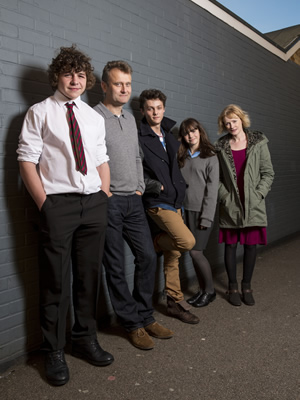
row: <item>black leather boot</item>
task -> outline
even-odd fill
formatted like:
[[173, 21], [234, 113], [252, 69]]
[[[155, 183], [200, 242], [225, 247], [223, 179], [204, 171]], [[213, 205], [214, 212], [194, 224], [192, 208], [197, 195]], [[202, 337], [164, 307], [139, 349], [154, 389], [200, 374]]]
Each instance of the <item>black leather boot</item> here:
[[241, 306], [241, 299], [240, 294], [238, 290], [238, 284], [236, 283], [229, 283], [229, 288], [227, 292], [228, 298], [229, 303], [233, 305], [234, 306]]
[[243, 302], [247, 305], [252, 306], [255, 304], [255, 301], [252, 294], [251, 284], [249, 283], [243, 283], [242, 281], [242, 298]]
[[68, 367], [65, 360], [64, 354], [64, 350], [59, 350], [55, 351], [50, 351], [46, 353], [45, 364], [45, 374], [48, 381], [51, 385], [60, 386], [66, 384], [69, 380], [69, 372]]
[[84, 342], [72, 341], [72, 350], [71, 354], [75, 357], [77, 357], [85, 360], [91, 364], [97, 366], [106, 366], [111, 364], [114, 360], [113, 355], [109, 353], [102, 349], [97, 340], [98, 339], [91, 339], [91, 340]]

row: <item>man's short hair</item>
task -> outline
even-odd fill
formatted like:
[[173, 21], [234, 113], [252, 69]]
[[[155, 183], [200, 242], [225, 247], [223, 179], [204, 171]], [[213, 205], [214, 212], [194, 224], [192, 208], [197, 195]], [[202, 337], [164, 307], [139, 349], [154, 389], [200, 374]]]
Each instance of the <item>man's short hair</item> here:
[[96, 81], [96, 79], [93, 73], [94, 68], [92, 66], [90, 62], [91, 58], [86, 55], [77, 49], [75, 44], [70, 47], [61, 47], [59, 53], [56, 57], [52, 59], [52, 63], [49, 65], [48, 72], [49, 81], [51, 86], [53, 90], [56, 90], [58, 83], [58, 79], [60, 74], [69, 72], [73, 71], [77, 73], [83, 71], [86, 73], [87, 81], [86, 89], [89, 89], [93, 87]]
[[157, 89], [147, 89], [142, 92], [139, 97], [140, 109], [144, 109], [145, 102], [148, 100], [154, 100], [158, 99], [161, 100], [165, 108], [167, 97], [167, 96], [159, 90]]
[[105, 66], [102, 73], [102, 81], [106, 83], [107, 85], [109, 82], [109, 74], [111, 70], [116, 68], [126, 74], [132, 75], [132, 67], [125, 61], [120, 60], [117, 60], [113, 61], [109, 61]]

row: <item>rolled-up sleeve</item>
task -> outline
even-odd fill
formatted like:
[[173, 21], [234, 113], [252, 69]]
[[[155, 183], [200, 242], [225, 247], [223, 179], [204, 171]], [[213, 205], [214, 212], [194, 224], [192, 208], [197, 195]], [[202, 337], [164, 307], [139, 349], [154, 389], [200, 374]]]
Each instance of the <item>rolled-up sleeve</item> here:
[[42, 125], [40, 117], [35, 113], [33, 108], [30, 108], [27, 113], [24, 120], [20, 136], [19, 137], [19, 142], [17, 151], [18, 157], [17, 156], [18, 161], [26, 161], [38, 164], [43, 149], [42, 130]]

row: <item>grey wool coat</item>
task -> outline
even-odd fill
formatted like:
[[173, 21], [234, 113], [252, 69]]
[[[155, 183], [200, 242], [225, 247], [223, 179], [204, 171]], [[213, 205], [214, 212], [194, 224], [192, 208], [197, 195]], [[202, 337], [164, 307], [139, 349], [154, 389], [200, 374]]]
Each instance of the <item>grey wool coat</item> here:
[[268, 138], [262, 133], [257, 131], [253, 131], [246, 130], [248, 145], [246, 153], [246, 163], [244, 175], [244, 191], [245, 201], [243, 206], [240, 199], [234, 162], [230, 146], [230, 142], [231, 135], [227, 134], [219, 139], [215, 144], [216, 152], [218, 156], [220, 169], [220, 179], [218, 196], [219, 204], [219, 226], [222, 228], [228, 228], [263, 227], [267, 226], [267, 219], [265, 199], [271, 187], [274, 177], [274, 172], [268, 147]]

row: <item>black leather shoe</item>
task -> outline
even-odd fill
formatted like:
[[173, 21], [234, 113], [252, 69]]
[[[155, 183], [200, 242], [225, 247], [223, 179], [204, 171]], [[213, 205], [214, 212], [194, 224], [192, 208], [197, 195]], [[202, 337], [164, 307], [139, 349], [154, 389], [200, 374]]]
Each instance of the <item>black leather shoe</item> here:
[[64, 350], [60, 350], [56, 351], [51, 351], [46, 353], [45, 364], [45, 374], [47, 379], [50, 384], [56, 386], [60, 386], [66, 384], [69, 380], [69, 372], [68, 367], [65, 360], [64, 354]]
[[202, 307], [206, 306], [210, 303], [216, 299], [216, 293], [215, 291], [211, 294], [205, 292], [193, 303], [192, 304], [193, 307]]
[[85, 360], [91, 364], [97, 366], [105, 366], [109, 365], [114, 361], [114, 357], [109, 353], [103, 350], [96, 339], [95, 339], [85, 343], [76, 343], [75, 340], [72, 344], [72, 350], [71, 354], [75, 357], [77, 357]]
[[193, 305], [193, 303], [195, 303], [201, 296], [203, 292], [201, 291], [198, 292], [190, 298], [187, 301], [188, 304]]

